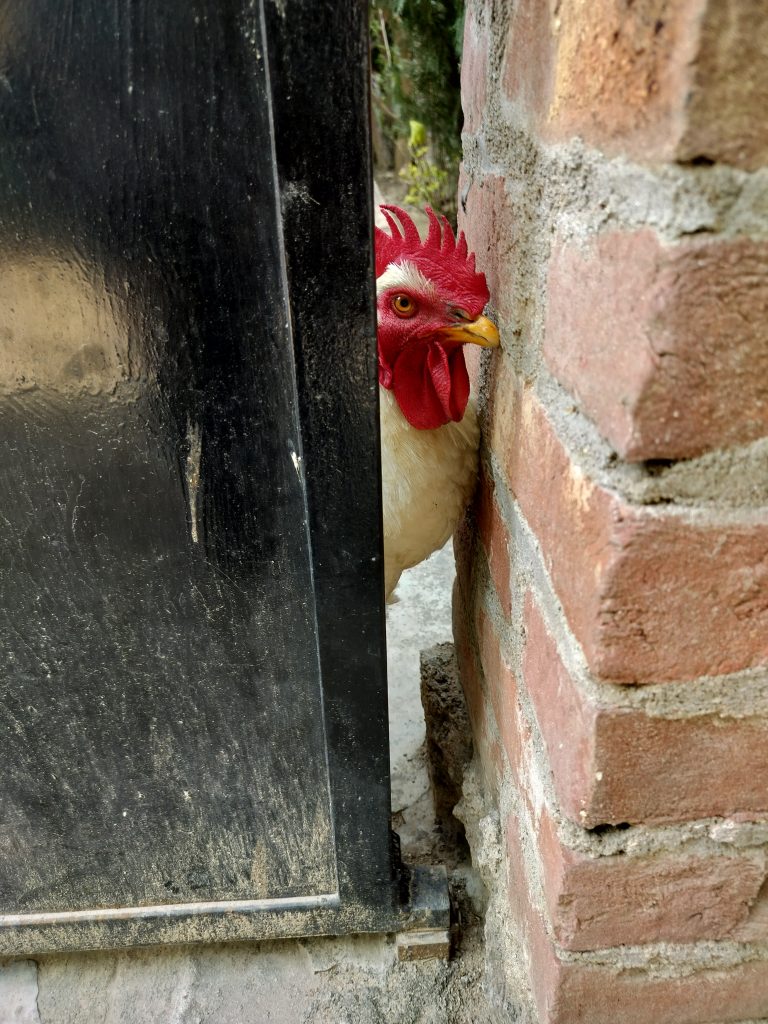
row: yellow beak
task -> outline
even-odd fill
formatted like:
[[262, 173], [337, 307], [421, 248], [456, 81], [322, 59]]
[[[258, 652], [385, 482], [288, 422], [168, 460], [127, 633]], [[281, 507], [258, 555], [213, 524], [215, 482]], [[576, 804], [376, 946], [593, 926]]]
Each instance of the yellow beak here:
[[481, 316], [473, 322], [464, 322], [440, 329], [439, 336], [443, 339], [457, 343], [469, 343], [489, 348], [499, 347], [500, 337], [496, 325], [485, 316]]

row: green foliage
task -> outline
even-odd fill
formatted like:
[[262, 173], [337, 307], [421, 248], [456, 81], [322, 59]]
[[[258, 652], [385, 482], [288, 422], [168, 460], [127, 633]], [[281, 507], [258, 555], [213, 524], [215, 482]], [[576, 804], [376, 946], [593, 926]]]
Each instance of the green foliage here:
[[439, 167], [428, 159], [427, 145], [417, 147], [409, 147], [411, 162], [399, 171], [400, 175], [407, 183], [409, 187], [405, 197], [406, 203], [421, 207], [427, 205], [444, 212], [448, 210], [452, 212], [452, 206], [455, 202], [452, 177], [446, 169]]
[[391, 140], [408, 138], [410, 121], [427, 127], [430, 158], [424, 153], [414, 156], [426, 146], [424, 141], [410, 145], [412, 160], [410, 167], [404, 169], [406, 180], [421, 195], [424, 190], [429, 191], [435, 203], [438, 195], [450, 198], [440, 200], [440, 206], [453, 203], [461, 149], [460, 135], [462, 120], [460, 100], [459, 64], [463, 34], [464, 0], [371, 0], [370, 16], [372, 47], [374, 113], [384, 135]]
[[424, 124], [415, 120], [410, 120], [409, 125], [409, 148], [416, 149], [422, 147], [427, 148], [427, 130]]

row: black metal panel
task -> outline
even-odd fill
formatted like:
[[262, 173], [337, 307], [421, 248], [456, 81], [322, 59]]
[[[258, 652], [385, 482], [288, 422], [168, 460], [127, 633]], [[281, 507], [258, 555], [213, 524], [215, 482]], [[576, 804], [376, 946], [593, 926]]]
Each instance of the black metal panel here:
[[[381, 567], [383, 562], [378, 434], [378, 365], [375, 356], [375, 311], [369, 147], [359, 143], [369, 135], [367, 2], [339, 3], [334, 0], [285, 0], [267, 4], [268, 33], [271, 43], [272, 94], [294, 332], [314, 556], [314, 574], [329, 737], [329, 753], [340, 849], [340, 885], [368, 895], [372, 908], [379, 906], [382, 887], [391, 876], [388, 815], [371, 815], [364, 831], [358, 825], [361, 802], [390, 806], [387, 701], [371, 700], [371, 693], [387, 692]], [[320, 86], [306, 60], [311, 53], [312, 67], [323, 69]]]
[[0, 774], [0, 949], [15, 950], [383, 928], [394, 923], [388, 831], [389, 804], [371, 275], [365, 4], [276, 2], [263, 9], [249, 0], [0, 0]]

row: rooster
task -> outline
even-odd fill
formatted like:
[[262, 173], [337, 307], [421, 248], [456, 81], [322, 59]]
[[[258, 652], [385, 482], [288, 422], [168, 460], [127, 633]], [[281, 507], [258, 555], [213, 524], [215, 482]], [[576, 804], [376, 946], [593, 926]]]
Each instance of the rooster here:
[[482, 314], [489, 297], [484, 275], [475, 271], [474, 254], [469, 254], [463, 233], [456, 239], [447, 221], [426, 208], [430, 226], [424, 242], [408, 213], [395, 206], [383, 205], [379, 208], [390, 231], [376, 226], [375, 241], [385, 575], [386, 597], [390, 599], [402, 572], [420, 562], [442, 546], [452, 534], [475, 484], [479, 428], [463, 351], [465, 343], [492, 348], [499, 345], [498, 328]]

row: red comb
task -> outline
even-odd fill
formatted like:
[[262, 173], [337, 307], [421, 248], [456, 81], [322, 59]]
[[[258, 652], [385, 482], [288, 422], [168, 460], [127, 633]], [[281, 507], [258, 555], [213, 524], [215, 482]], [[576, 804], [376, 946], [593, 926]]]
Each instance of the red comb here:
[[430, 222], [427, 237], [423, 242], [413, 221], [406, 211], [394, 205], [382, 204], [380, 208], [390, 229], [390, 234], [377, 226], [375, 230], [375, 251], [376, 277], [381, 276], [390, 264], [408, 261], [417, 265], [428, 278], [437, 282], [449, 284], [456, 292], [473, 297], [484, 305], [488, 301], [489, 295], [484, 275], [476, 271], [474, 254], [468, 252], [468, 247], [463, 231], [456, 239], [449, 223], [444, 216], [438, 217], [429, 206], [425, 208]]

